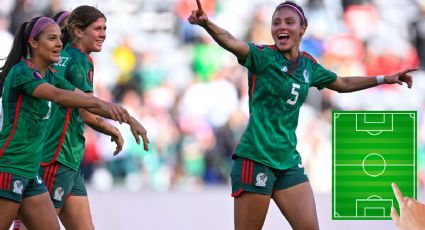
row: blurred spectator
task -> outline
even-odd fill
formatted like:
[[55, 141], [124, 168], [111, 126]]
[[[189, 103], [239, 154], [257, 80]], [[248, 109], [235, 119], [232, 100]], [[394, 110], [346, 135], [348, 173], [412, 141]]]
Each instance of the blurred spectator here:
[[418, 53], [421, 68], [425, 68], [425, 1], [423, 0], [418, 0], [419, 9], [419, 16], [413, 22], [411, 26], [412, 40], [412, 42], [415, 48]]
[[15, 32], [18, 28], [21, 23], [30, 20], [36, 16], [38, 16], [36, 11], [34, 9], [32, 0], [17, 0], [16, 2], [15, 0], [15, 5], [13, 11], [11, 12], [10, 19], [10, 24], [9, 31], [13, 34], [15, 34]]
[[13, 40], [13, 36], [7, 29], [8, 25], [8, 21], [5, 15], [0, 14], [0, 44], [2, 44], [0, 47], [0, 67], [4, 65], [5, 59], [9, 53], [10, 49], [10, 48], [12, 45]]

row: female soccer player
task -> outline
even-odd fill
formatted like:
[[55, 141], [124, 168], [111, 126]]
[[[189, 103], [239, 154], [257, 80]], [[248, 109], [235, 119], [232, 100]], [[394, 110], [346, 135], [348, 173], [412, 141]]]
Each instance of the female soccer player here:
[[[68, 229], [94, 229], [86, 190], [83, 176], [79, 167], [85, 150], [84, 123], [96, 130], [110, 136], [117, 144], [116, 155], [122, 148], [123, 140], [118, 129], [106, 122], [102, 118], [92, 114], [83, 109], [75, 109], [53, 106], [48, 132], [44, 144], [44, 152], [39, 173], [46, 185], [54, 205], [63, 225]], [[90, 56], [90, 52], [101, 52], [102, 44], [106, 37], [106, 16], [95, 7], [83, 5], [76, 8], [71, 13], [63, 12], [55, 16], [57, 22], [66, 21], [66, 30], [62, 29], [65, 47], [61, 54], [60, 60], [54, 67], [66, 80], [76, 87], [92, 96], [93, 90], [93, 64]], [[132, 117], [129, 123], [135, 139], [139, 143], [139, 135], [143, 136], [144, 150], [148, 150], [145, 128]]]
[[15, 36], [12, 48], [0, 75], [0, 82], [2, 86], [2, 128], [0, 134], [0, 208], [1, 212], [0, 219], [0, 229], [8, 229], [14, 217], [18, 215], [30, 229], [59, 229], [59, 224], [47, 191], [38, 173], [46, 127], [51, 111], [51, 102], [68, 107], [83, 107], [94, 113], [123, 122], [127, 122], [131, 119], [126, 110], [119, 106], [102, 101], [92, 96], [86, 95], [81, 91], [54, 75], [54, 70], [48, 67], [59, 60], [59, 56], [62, 46], [59, 27], [52, 19], [45, 17], [39, 17], [21, 25]]
[[295, 131], [298, 121], [299, 110], [306, 97], [310, 87], [321, 89], [325, 87], [340, 92], [352, 92], [376, 86], [383, 83], [390, 84], [407, 82], [409, 89], [412, 85], [412, 78], [408, 73], [416, 69], [408, 69], [388, 76], [368, 77], [340, 77], [319, 65], [309, 54], [299, 51], [300, 42], [307, 28], [308, 23], [302, 8], [293, 2], [287, 1], [278, 5], [272, 16], [271, 32], [275, 45], [260, 45], [248, 44], [235, 38], [231, 34], [210, 21], [203, 10], [199, 0], [197, 0], [198, 9], [193, 11], [188, 20], [191, 24], [195, 24], [204, 28], [220, 46], [234, 54], [238, 59], [240, 64], [248, 68], [249, 72], [249, 97], [250, 119], [244, 134], [233, 155], [234, 163], [231, 171], [232, 193], [234, 197], [234, 211], [235, 229], [262, 229], [269, 205], [270, 199], [273, 199], [290, 224], [294, 229], [319, 229], [314, 199], [311, 187], [302, 165], [300, 155], [296, 149], [297, 141]]

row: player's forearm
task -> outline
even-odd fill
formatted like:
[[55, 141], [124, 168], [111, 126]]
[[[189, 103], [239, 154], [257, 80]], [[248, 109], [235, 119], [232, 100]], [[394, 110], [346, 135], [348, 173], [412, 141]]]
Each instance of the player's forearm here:
[[101, 110], [101, 101], [97, 98], [77, 93], [72, 91], [60, 89], [55, 88], [55, 91], [51, 99], [51, 101], [58, 104], [63, 107], [69, 107], [76, 108], [74, 107], [85, 108], [93, 108], [93, 109], [97, 108]]
[[96, 131], [102, 133], [106, 135], [113, 136], [115, 135], [116, 127], [106, 122], [103, 118], [90, 113], [89, 112], [84, 110], [85, 109], [80, 109], [80, 114], [82, 118], [85, 123], [86, 124]]
[[229, 51], [235, 55], [240, 59], [245, 59], [248, 53], [249, 49], [249, 48], [246, 43], [237, 39], [227, 31], [221, 28], [209, 20], [203, 27], [220, 46]]
[[352, 92], [367, 89], [379, 85], [375, 77], [338, 77], [334, 82], [327, 86], [327, 88], [343, 93]]

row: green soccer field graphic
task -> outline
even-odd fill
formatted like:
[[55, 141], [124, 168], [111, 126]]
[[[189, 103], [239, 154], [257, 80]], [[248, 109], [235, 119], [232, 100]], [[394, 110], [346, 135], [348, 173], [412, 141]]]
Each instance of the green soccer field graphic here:
[[392, 205], [399, 211], [398, 204], [391, 187], [391, 182], [396, 182], [404, 196], [416, 197], [416, 134], [416, 111], [393, 111], [389, 112], [379, 111], [333, 111], [332, 140], [333, 149], [332, 160], [332, 220], [382, 220], [391, 219], [390, 214]]

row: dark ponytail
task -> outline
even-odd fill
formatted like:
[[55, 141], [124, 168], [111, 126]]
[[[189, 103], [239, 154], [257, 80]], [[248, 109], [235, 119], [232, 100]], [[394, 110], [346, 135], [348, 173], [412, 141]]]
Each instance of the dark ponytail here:
[[29, 38], [32, 28], [39, 17], [37, 17], [30, 22], [26, 22], [22, 23], [16, 32], [14, 38], [12, 46], [5, 63], [1, 68], [0, 79], [0, 98], [3, 92], [3, 87], [5, 79], [9, 72], [12, 67], [19, 62], [22, 57], [26, 57], [29, 52], [28, 47], [28, 42]]

